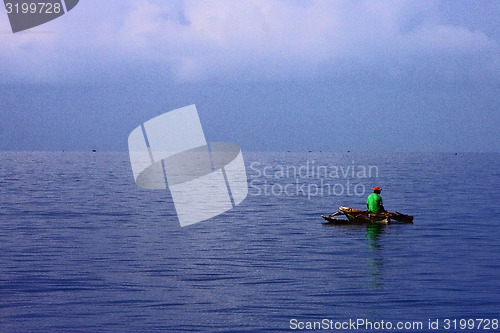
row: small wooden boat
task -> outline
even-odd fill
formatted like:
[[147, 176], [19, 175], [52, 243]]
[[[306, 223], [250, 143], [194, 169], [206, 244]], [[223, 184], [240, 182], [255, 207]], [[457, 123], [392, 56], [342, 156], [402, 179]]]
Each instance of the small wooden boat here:
[[[389, 224], [393, 222], [406, 223], [413, 223], [413, 216], [406, 215], [398, 212], [393, 213], [391, 212], [376, 214], [361, 210], [348, 207], [344, 207], [340, 206], [339, 211], [327, 216], [321, 215], [327, 222], [323, 224]], [[343, 215], [347, 217], [347, 219], [339, 219], [335, 217], [340, 215]]]

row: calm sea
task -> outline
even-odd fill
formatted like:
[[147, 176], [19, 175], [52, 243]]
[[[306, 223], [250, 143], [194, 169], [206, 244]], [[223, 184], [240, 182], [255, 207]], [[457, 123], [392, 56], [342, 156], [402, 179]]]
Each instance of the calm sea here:
[[[327, 320], [342, 322], [360, 319], [372, 323], [423, 322], [423, 329], [410, 331], [429, 331], [427, 322], [439, 320], [440, 332], [446, 320], [477, 319], [500, 319], [500, 154], [377, 154], [287, 153], [244, 153], [250, 187], [249, 195], [241, 205], [213, 219], [183, 229], [179, 225], [169, 192], [144, 190], [135, 186], [127, 153], [0, 152], [0, 332], [137, 332], [160, 331], [291, 331], [296, 326]], [[385, 207], [415, 216], [414, 224], [397, 224], [386, 226], [324, 226], [320, 215], [333, 213], [341, 205], [364, 209], [366, 197], [374, 185], [381, 186]], [[372, 331], [365, 327], [357, 328], [358, 332]]]

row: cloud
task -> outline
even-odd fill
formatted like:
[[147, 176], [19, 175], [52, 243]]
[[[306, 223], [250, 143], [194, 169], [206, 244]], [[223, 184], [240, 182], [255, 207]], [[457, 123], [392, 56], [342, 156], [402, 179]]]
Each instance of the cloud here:
[[[498, 36], [465, 25], [451, 24], [444, 19], [438, 1], [288, 1], [282, 0], [214, 1], [109, 0], [82, 2], [72, 11], [59, 19], [24, 34], [0, 34], [0, 83], [11, 80], [58, 81], [120, 77], [132, 73], [143, 71], [155, 77], [180, 81], [227, 80], [262, 80], [308, 78], [353, 75], [369, 71], [398, 78], [402, 75], [412, 75], [423, 67], [434, 73], [442, 71], [448, 79], [480, 72], [498, 79], [498, 72], [492, 73], [491, 68], [498, 68], [499, 43]], [[6, 20], [0, 20], [0, 31], [9, 30]], [[54, 33], [32, 33], [46, 28]], [[473, 69], [463, 69], [464, 62]]]

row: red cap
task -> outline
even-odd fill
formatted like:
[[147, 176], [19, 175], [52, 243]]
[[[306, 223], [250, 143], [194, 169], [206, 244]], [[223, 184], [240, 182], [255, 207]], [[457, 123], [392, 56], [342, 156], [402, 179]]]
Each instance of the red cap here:
[[373, 191], [377, 191], [375, 190], [381, 191], [382, 189], [380, 187], [376, 186], [373, 188]]

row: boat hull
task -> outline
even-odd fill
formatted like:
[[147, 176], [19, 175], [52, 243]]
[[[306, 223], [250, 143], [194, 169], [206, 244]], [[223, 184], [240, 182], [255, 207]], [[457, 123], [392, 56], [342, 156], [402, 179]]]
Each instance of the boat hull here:
[[[339, 211], [329, 216], [322, 216], [327, 222], [324, 224], [389, 224], [394, 222], [405, 223], [413, 223], [413, 216], [406, 215], [398, 212], [393, 213], [389, 212], [382, 213], [378, 214], [370, 213], [366, 211], [361, 210], [348, 207], [340, 207]], [[342, 219], [334, 218], [339, 215], [345, 215], [347, 219]]]
[[347, 218], [350, 222], [355, 223], [368, 223], [389, 224], [390, 222], [390, 213], [386, 213], [376, 214], [365, 211], [360, 210], [347, 207], [340, 207], [339, 209]]

